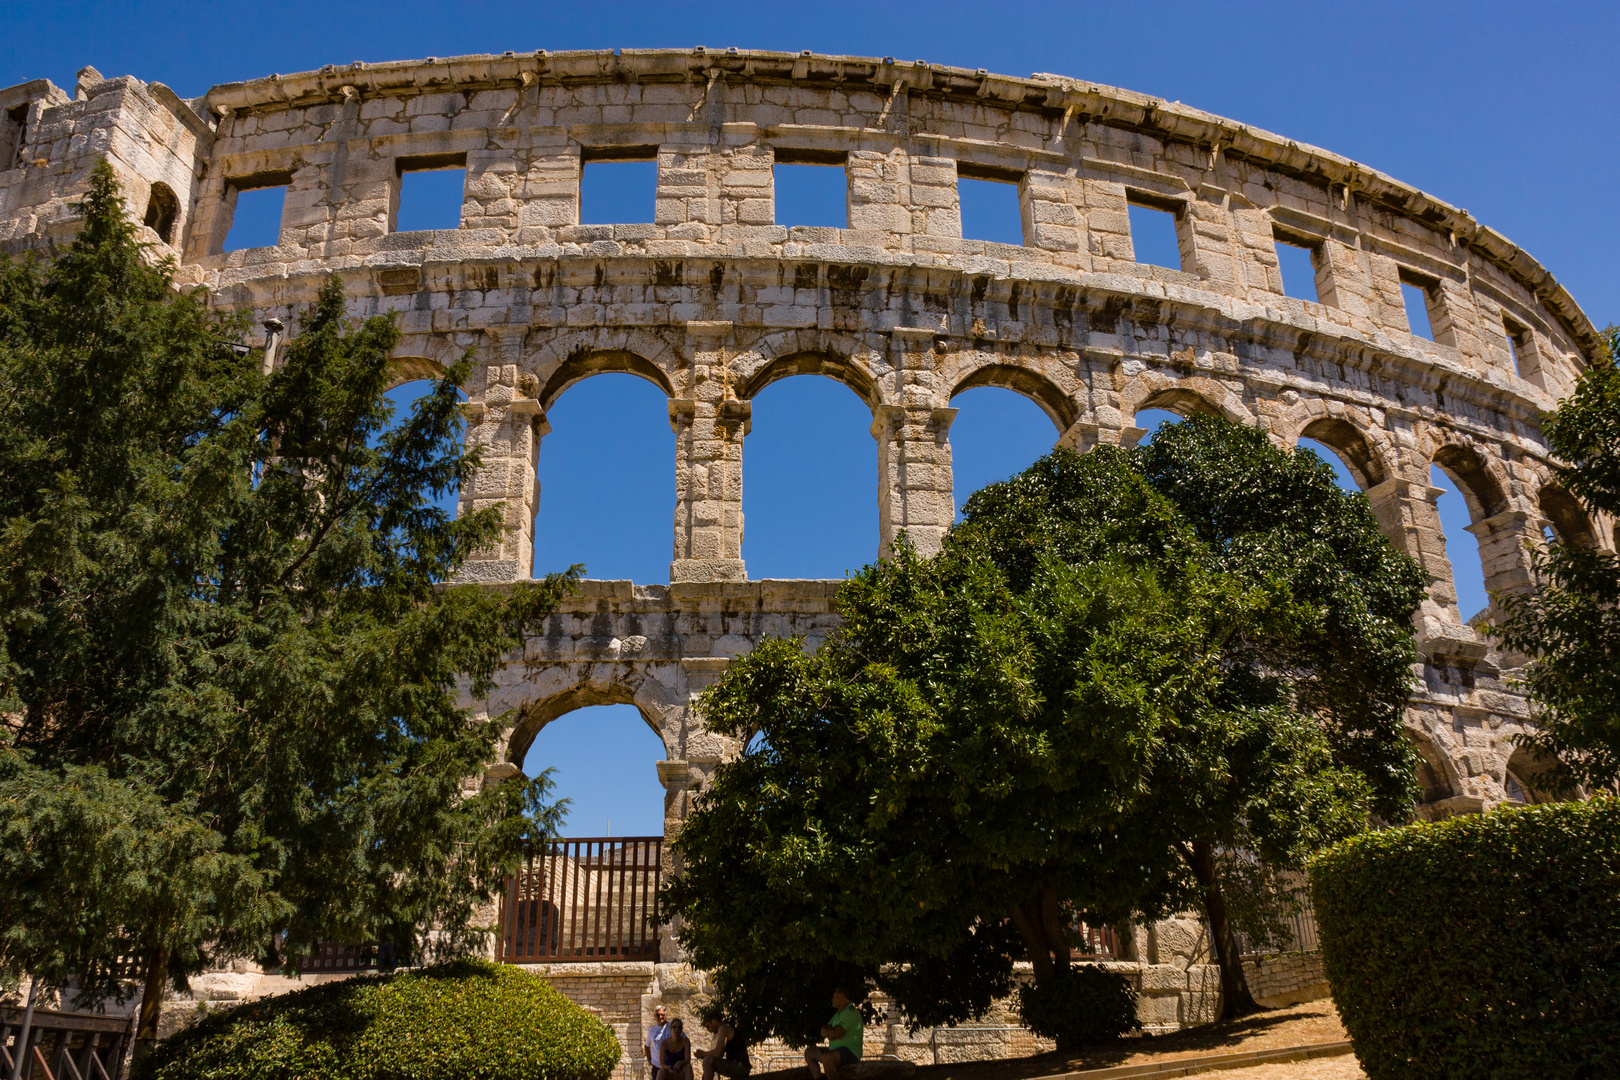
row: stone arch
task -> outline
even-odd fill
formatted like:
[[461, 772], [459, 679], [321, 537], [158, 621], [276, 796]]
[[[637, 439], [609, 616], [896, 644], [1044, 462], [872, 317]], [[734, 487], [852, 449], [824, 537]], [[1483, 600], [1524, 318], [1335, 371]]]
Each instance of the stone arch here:
[[871, 409], [875, 410], [882, 400], [876, 380], [861, 364], [852, 358], [825, 351], [803, 351], [777, 356], [751, 367], [746, 379], [740, 375], [735, 390], [737, 398], [750, 400], [771, 384], [782, 379], [798, 375], [821, 375], [842, 383], [855, 393]]
[[766, 333], [747, 347], [738, 349], [730, 364], [737, 397], [751, 399], [773, 382], [799, 374], [819, 374], [843, 383], [874, 411], [888, 400], [883, 381], [887, 373], [882, 351], [873, 348], [859, 335], [832, 331], [803, 329]]
[[1528, 804], [1548, 803], [1558, 801], [1557, 796], [1551, 793], [1546, 786], [1545, 778], [1553, 763], [1539, 757], [1528, 747], [1516, 746], [1504, 766], [1503, 781], [1504, 789], [1509, 799]]
[[652, 383], [670, 397], [675, 397], [674, 389], [665, 373], [650, 361], [636, 353], [618, 350], [581, 351], [570, 356], [555, 368], [537, 393], [542, 409], [549, 408], [568, 387], [593, 375], [607, 373], [622, 373], [636, 375]]
[[1453, 442], [1447, 442], [1438, 447], [1430, 458], [1457, 482], [1460, 491], [1468, 505], [1472, 522], [1478, 523], [1508, 509], [1506, 486], [1498, 476], [1486, 457], [1473, 447]]
[[1598, 532], [1575, 498], [1563, 487], [1555, 483], [1546, 483], [1538, 490], [1538, 503], [1542, 515], [1550, 524], [1559, 543], [1582, 547], [1597, 547], [1599, 543]]
[[528, 342], [525, 348], [526, 362], [521, 366], [523, 371], [535, 377], [541, 409], [549, 408], [569, 386], [593, 375], [612, 372], [632, 374], [651, 382], [669, 397], [676, 397], [676, 385], [686, 360], [662, 336], [644, 330], [605, 327], [593, 330], [562, 333]]
[[1421, 789], [1418, 804], [1420, 811], [1437, 806], [1446, 800], [1462, 794], [1460, 779], [1450, 756], [1437, 747], [1430, 734], [1411, 727], [1406, 727], [1405, 734], [1418, 753], [1417, 778]]
[[410, 382], [421, 380], [436, 380], [442, 378], [446, 369], [439, 361], [426, 356], [408, 355], [397, 355], [390, 360], [388, 389], [392, 389]]
[[151, 185], [146, 209], [143, 218], [143, 225], [153, 230], [165, 244], [172, 244], [174, 239], [174, 230], [180, 211], [180, 203], [174, 191], [165, 182], [157, 181]]
[[1234, 423], [1256, 426], [1257, 420], [1253, 412], [1225, 386], [1216, 380], [1203, 376], [1173, 377], [1157, 371], [1149, 371], [1129, 380], [1121, 390], [1121, 412], [1132, 417], [1138, 412], [1150, 409], [1162, 409], [1186, 417], [1201, 415], [1220, 416]]
[[587, 677], [572, 681], [567, 686], [528, 702], [518, 712], [517, 719], [506, 740], [506, 760], [520, 767], [541, 730], [549, 723], [581, 708], [598, 705], [625, 704], [633, 705], [652, 731], [664, 742], [666, 755], [670, 754], [662, 712], [667, 703], [648, 693], [645, 686], [614, 678], [596, 679]]
[[1389, 473], [1382, 458], [1359, 428], [1343, 417], [1324, 416], [1307, 423], [1299, 432], [1296, 438], [1308, 438], [1327, 446], [1340, 458], [1359, 487], [1364, 491], [1384, 481]]
[[1074, 399], [1045, 374], [1032, 368], [999, 362], [988, 362], [960, 375], [947, 396], [947, 400], [969, 389], [987, 386], [1010, 390], [1034, 402], [1054, 424], [1059, 435], [1067, 431], [1077, 418], [1079, 411]]

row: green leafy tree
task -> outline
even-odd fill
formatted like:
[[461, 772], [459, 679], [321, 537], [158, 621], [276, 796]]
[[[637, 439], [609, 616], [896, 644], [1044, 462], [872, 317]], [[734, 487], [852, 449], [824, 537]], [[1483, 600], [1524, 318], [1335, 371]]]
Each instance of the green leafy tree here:
[[[1532, 657], [1524, 681], [1536, 708], [1537, 732], [1523, 740], [1552, 767], [1545, 781], [1555, 788], [1576, 784], [1611, 788], [1620, 782], [1620, 589], [1620, 556], [1598, 547], [1563, 541], [1540, 548], [1533, 554], [1539, 587], [1528, 593], [1498, 597], [1506, 616], [1495, 632], [1506, 646]], [[1582, 374], [1572, 395], [1544, 418], [1543, 431], [1551, 452], [1568, 464], [1558, 468], [1559, 481], [1591, 516], [1607, 515], [1611, 523], [1620, 517], [1620, 350], [1620, 327], [1610, 326], [1605, 333], [1607, 349]]]
[[1029, 957], [1038, 985], [1068, 971], [1072, 928], [1203, 906], [1214, 926], [1229, 1011], [1253, 1008], [1237, 961], [1225, 890], [1258, 861], [1272, 876], [1301, 868], [1309, 852], [1364, 827], [1370, 815], [1404, 819], [1411, 807], [1414, 757], [1399, 727], [1416, 657], [1410, 620], [1423, 590], [1420, 569], [1383, 539], [1364, 499], [1339, 492], [1321, 461], [1275, 449], [1261, 432], [1195, 417], [1139, 451], [1054, 452], [1022, 474], [973, 495], [939, 555], [924, 560], [907, 548], [853, 576], [837, 596], [842, 629], [811, 656], [795, 641], [767, 641], [734, 663], [701, 703], [707, 725], [746, 744], [743, 755], [722, 767], [675, 841], [686, 871], [663, 895], [684, 943], [748, 1024], [802, 1042], [824, 986], [857, 970], [895, 997], [915, 1024], [941, 1024], [980, 1014], [1009, 988], [1014, 957]]
[[473, 915], [516, 859], [524, 833], [556, 824], [544, 780], [472, 790], [500, 735], [501, 719], [475, 722], [459, 701], [486, 693], [505, 656], [572, 585], [576, 570], [503, 593], [446, 585], [469, 555], [500, 535], [498, 509], [451, 520], [430, 499], [469, 477], [477, 458], [461, 451], [458, 391], [472, 361], [458, 362], [400, 423], [385, 396], [397, 332], [390, 317], [347, 320], [340, 285], [329, 281], [271, 375], [256, 352], [229, 347], [246, 325], [175, 289], [169, 264], [151, 265], [136, 238], [106, 164], [94, 173], [78, 238], [60, 259], [0, 262], [0, 817], [0, 974], [77, 982], [82, 1000], [143, 986], [138, 1039], [154, 1039], [163, 988], [230, 954], [292, 964], [320, 940], [381, 940], [456, 952], [480, 937]]

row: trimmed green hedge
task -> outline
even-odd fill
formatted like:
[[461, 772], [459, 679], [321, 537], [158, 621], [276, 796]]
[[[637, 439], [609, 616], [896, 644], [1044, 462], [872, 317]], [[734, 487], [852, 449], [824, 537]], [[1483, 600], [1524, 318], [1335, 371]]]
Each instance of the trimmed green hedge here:
[[1336, 846], [1314, 860], [1310, 877], [1326, 974], [1358, 1057], [1371, 1080], [1466, 1077], [1470, 1080], [1570, 1080], [1620, 1076], [1620, 798], [1600, 797], [1589, 802], [1527, 807], [1365, 834]]
[[334, 982], [239, 1006], [207, 1018], [164, 1041], [136, 1070], [137, 1080], [496, 1080], [604, 1080], [618, 1064], [622, 1050], [611, 1028], [538, 978], [514, 967], [463, 959], [420, 970]]

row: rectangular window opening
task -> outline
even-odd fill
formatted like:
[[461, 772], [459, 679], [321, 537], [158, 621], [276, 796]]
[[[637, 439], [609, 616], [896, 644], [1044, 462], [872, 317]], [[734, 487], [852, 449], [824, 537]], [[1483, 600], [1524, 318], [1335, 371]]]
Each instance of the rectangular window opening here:
[[1321, 303], [1317, 285], [1317, 275], [1320, 258], [1317, 246], [1305, 240], [1279, 234], [1275, 234], [1275, 247], [1281, 275], [1284, 295], [1311, 302]]
[[655, 222], [658, 165], [656, 146], [585, 148], [582, 152], [582, 169], [580, 187], [580, 224], [641, 224]]
[[968, 239], [1023, 246], [1025, 242], [1019, 185], [1023, 175], [1017, 171], [977, 165], [967, 162], [958, 162], [958, 191], [962, 236]]
[[10, 169], [20, 165], [26, 136], [28, 105], [21, 105], [6, 111], [3, 135], [0, 133], [0, 155], [3, 159], [5, 168]]
[[1504, 330], [1516, 373], [1522, 378], [1528, 378], [1535, 373], [1536, 366], [1534, 348], [1529, 328], [1504, 314], [1503, 321]]
[[1430, 341], [1435, 341], [1433, 325], [1434, 307], [1434, 292], [1438, 284], [1432, 280], [1402, 269], [1400, 273], [1401, 290], [1410, 333]]
[[843, 161], [823, 162], [782, 161], [780, 151], [773, 169], [774, 203], [774, 220], [778, 225], [847, 228], [848, 222], [847, 197], [847, 176]]
[[1147, 201], [1134, 193], [1128, 193], [1128, 217], [1135, 262], [1178, 270], [1184, 269], [1178, 226], [1179, 212], [1169, 205], [1155, 201]]
[[398, 159], [396, 163], [397, 181], [390, 231], [403, 232], [458, 229], [460, 225], [466, 170], [466, 155], [460, 153]]
[[292, 178], [288, 173], [267, 173], [227, 180], [227, 199], [230, 222], [221, 250], [225, 252], [278, 245], [286, 194]]

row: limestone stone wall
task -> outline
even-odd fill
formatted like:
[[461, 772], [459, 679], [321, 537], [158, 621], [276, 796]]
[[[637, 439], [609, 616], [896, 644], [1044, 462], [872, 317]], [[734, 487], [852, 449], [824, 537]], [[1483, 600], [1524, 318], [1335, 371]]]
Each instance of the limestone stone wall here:
[[[512, 54], [338, 66], [218, 86], [187, 102], [155, 83], [83, 70], [71, 94], [42, 79], [1, 90], [0, 247], [14, 251], [63, 243], [95, 160], [109, 160], [139, 221], [166, 187], [179, 201], [174, 219], [141, 235], [218, 304], [296, 328], [320, 284], [337, 274], [354, 316], [393, 311], [400, 327], [399, 380], [428, 377], [471, 348], [477, 360], [465, 416], [485, 466], [462, 491], [463, 507], [503, 506], [509, 530], [467, 573], [492, 587], [531, 576], [533, 531], [547, 519], [535, 469], [554, 403], [573, 383], [603, 372], [632, 372], [667, 395], [676, 494], [668, 582], [594, 583], [562, 609], [478, 710], [518, 717], [490, 783], [513, 774], [539, 728], [580, 705], [631, 701], [665, 742], [666, 832], [734, 747], [703, 729], [690, 701], [764, 634], [801, 634], [813, 645], [835, 626], [831, 583], [749, 581], [742, 477], [754, 395], [785, 376], [816, 372], [845, 382], [871, 409], [879, 556], [902, 530], [926, 553], [952, 523], [951, 398], [972, 386], [1002, 386], [1032, 399], [1052, 421], [1054, 443], [1078, 450], [1136, 443], [1141, 410], [1211, 413], [1263, 428], [1282, 447], [1314, 438], [1343, 458], [1392, 542], [1421, 562], [1428, 579], [1407, 732], [1421, 753], [1425, 816], [1459, 813], [1538, 793], [1511, 761], [1529, 712], [1510, 682], [1518, 657], [1496, 653], [1458, 604], [1429, 476], [1438, 463], [1463, 491], [1493, 593], [1525, 588], [1532, 545], [1550, 528], [1562, 542], [1615, 546], [1614, 521], [1586, 519], [1558, 483], [1538, 422], [1599, 348], [1592, 323], [1543, 265], [1466, 212], [1342, 156], [1160, 99], [1051, 74], [1023, 78], [895, 59], [694, 49]], [[593, 160], [656, 161], [653, 221], [581, 225], [580, 176]], [[845, 170], [847, 227], [810, 228], [777, 222], [775, 163], [817, 162]], [[397, 228], [405, 172], [457, 166], [465, 175], [459, 228], [405, 233]], [[998, 244], [963, 236], [957, 183], [964, 176], [1016, 186], [1024, 243]], [[269, 186], [286, 188], [276, 245], [223, 252], [239, 193]], [[1138, 263], [1128, 215], [1133, 204], [1170, 212], [1178, 234], [1179, 268]], [[1279, 241], [1311, 249], [1318, 301], [1284, 296], [1276, 252]], [[1434, 340], [1410, 333], [1401, 286], [1425, 295]]]
[[1322, 999], [1331, 996], [1320, 952], [1257, 955], [1244, 958], [1243, 966], [1248, 987], [1257, 1002], [1269, 1008], [1275, 1008], [1306, 1001]]

